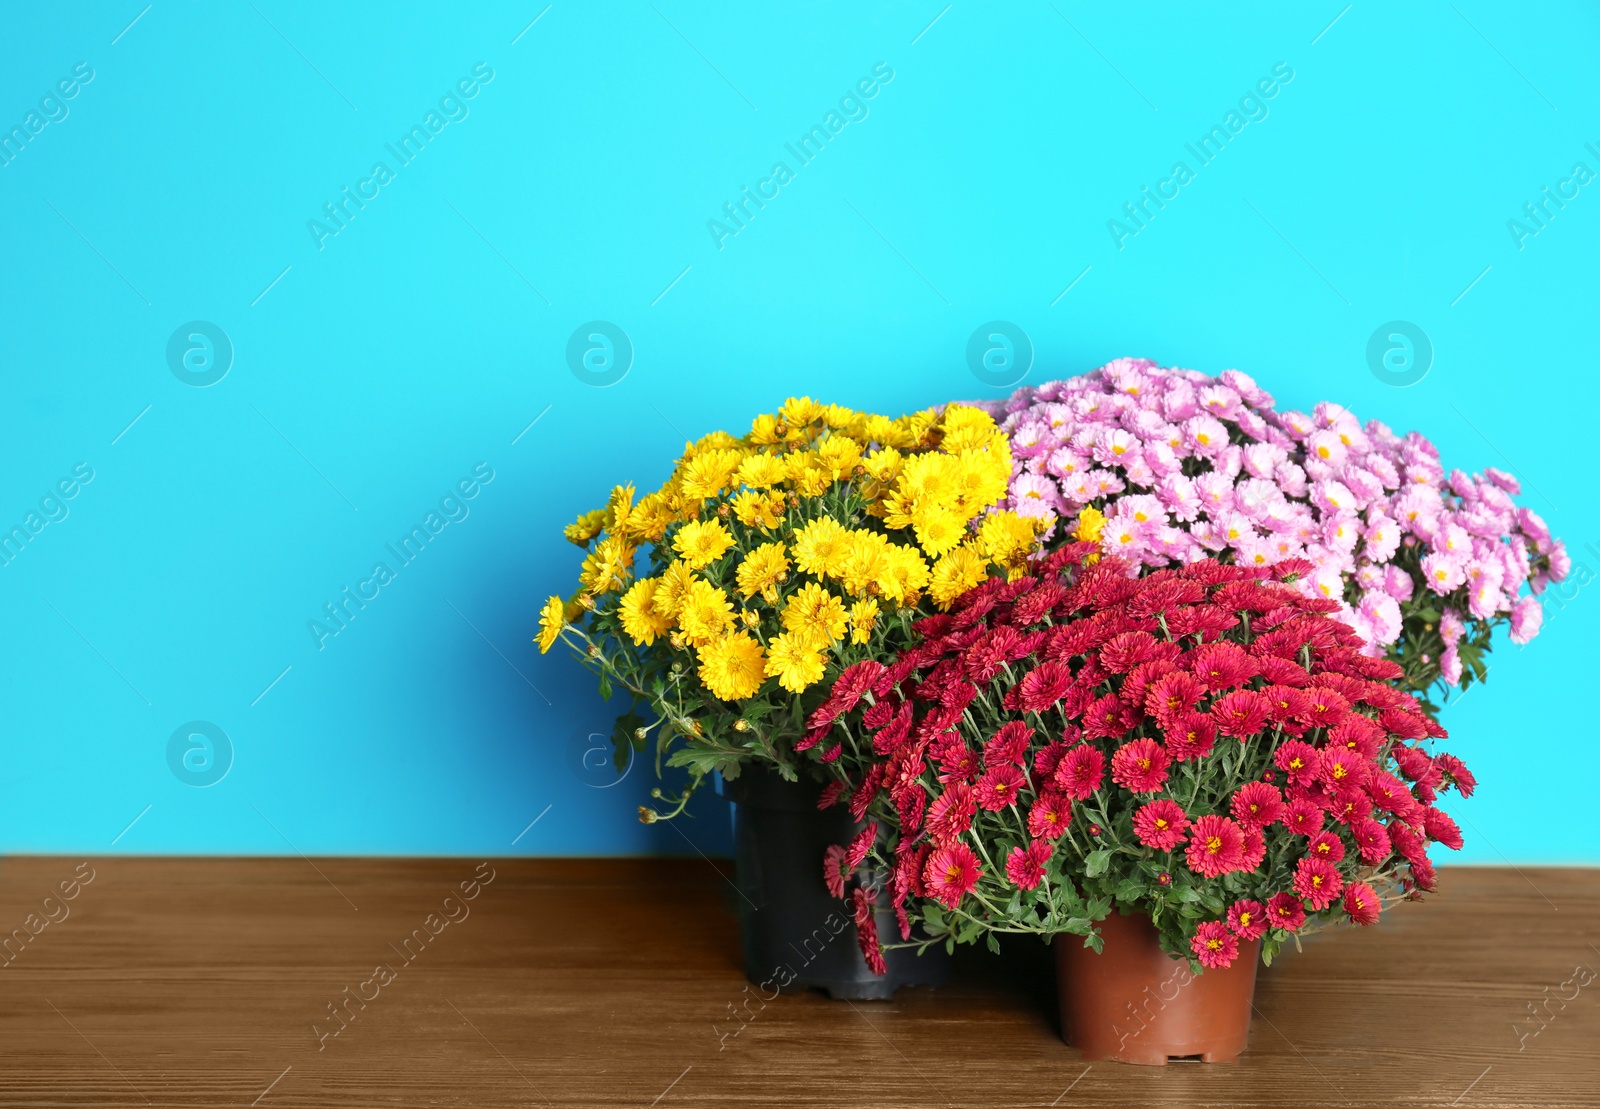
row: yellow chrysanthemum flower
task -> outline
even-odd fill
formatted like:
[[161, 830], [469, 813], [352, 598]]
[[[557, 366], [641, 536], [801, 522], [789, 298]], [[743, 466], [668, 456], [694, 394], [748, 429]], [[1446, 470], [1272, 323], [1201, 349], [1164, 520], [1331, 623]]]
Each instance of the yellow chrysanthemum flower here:
[[607, 535], [584, 557], [579, 577], [580, 583], [586, 592], [597, 595], [608, 592], [619, 587], [632, 576], [632, 567], [635, 550], [619, 535]]
[[680, 483], [685, 497], [704, 499], [717, 496], [732, 483], [735, 474], [743, 460], [742, 451], [723, 449], [704, 452], [684, 467]]
[[778, 416], [792, 427], [803, 427], [822, 420], [827, 410], [824, 406], [807, 397], [795, 398], [791, 397], [786, 400], [780, 408]]
[[876, 625], [879, 612], [879, 605], [876, 599], [869, 597], [858, 601], [850, 607], [849, 612], [852, 642], [856, 644], [867, 644]]
[[678, 614], [678, 626], [685, 640], [689, 643], [698, 646], [718, 638], [728, 631], [733, 622], [733, 607], [724, 590], [701, 579], [694, 579], [685, 593]]
[[692, 521], [682, 526], [674, 537], [672, 543], [674, 549], [692, 569], [699, 569], [721, 557], [733, 543], [733, 538], [724, 525], [717, 519], [706, 521]]
[[771, 542], [756, 547], [747, 554], [736, 571], [736, 578], [741, 595], [747, 599], [758, 594], [765, 594], [786, 579], [790, 564], [782, 542]]
[[784, 459], [788, 480], [802, 497], [808, 498], [820, 496], [832, 485], [834, 478], [832, 471], [816, 452], [804, 450], [790, 452]]
[[652, 607], [656, 613], [670, 621], [676, 621], [689, 588], [696, 580], [690, 567], [682, 559], [673, 561], [655, 580], [659, 583], [652, 599]]
[[920, 593], [927, 585], [931, 575], [928, 565], [915, 548], [909, 545], [891, 544], [887, 547], [889, 570], [881, 588], [884, 595], [899, 604], [913, 604]]
[[767, 675], [777, 677], [781, 686], [792, 693], [799, 693], [822, 678], [825, 668], [825, 661], [821, 649], [806, 633], [784, 632], [769, 642], [765, 671]]
[[944, 555], [933, 567], [929, 591], [939, 609], [948, 609], [955, 599], [987, 578], [986, 562], [973, 546], [969, 544], [957, 548]]
[[1072, 532], [1072, 537], [1077, 540], [1088, 542], [1100, 542], [1106, 518], [1100, 511], [1090, 504], [1082, 508], [1078, 515], [1076, 525]]
[[663, 538], [668, 527], [679, 519], [678, 510], [672, 505], [670, 497], [659, 491], [643, 497], [630, 513], [628, 533], [633, 540], [657, 543]]
[[767, 446], [774, 445], [782, 441], [786, 432], [779, 430], [780, 421], [777, 415], [771, 414], [761, 414], [754, 419], [748, 437], [750, 442], [759, 446]]
[[607, 506], [610, 516], [607, 527], [614, 534], [625, 534], [630, 528], [635, 488], [631, 483], [614, 487]]
[[1039, 528], [1049, 523], [1049, 519], [1022, 516], [1012, 511], [999, 511], [985, 517], [978, 530], [978, 548], [992, 561], [1012, 569], [1019, 568], [1034, 548]]
[[842, 600], [816, 583], [807, 583], [789, 596], [781, 615], [781, 622], [786, 631], [793, 633], [805, 633], [818, 642], [829, 642], [842, 639], [847, 629], [848, 620], [845, 606]]
[[822, 442], [817, 449], [818, 459], [826, 468], [834, 480], [844, 480], [849, 478], [861, 460], [861, 448], [855, 441], [843, 435], [832, 435]]
[[562, 599], [558, 596], [550, 596], [541, 609], [539, 622], [540, 628], [536, 641], [542, 654], [546, 653], [554, 643], [566, 622]]
[[885, 485], [891, 484], [899, 475], [905, 457], [893, 447], [884, 447], [864, 457], [862, 464], [872, 478]]
[[947, 509], [941, 508], [926, 508], [919, 511], [913, 520], [913, 530], [919, 544], [931, 556], [938, 557], [957, 546], [966, 536], [965, 517]]
[[892, 448], [898, 435], [895, 423], [891, 418], [878, 414], [869, 414], [863, 419], [860, 435], [864, 441], [878, 444], [882, 447]]
[[786, 479], [787, 471], [781, 458], [765, 453], [758, 453], [746, 457], [740, 465], [736, 474], [736, 481], [740, 484], [755, 489], [767, 488], [778, 484]]
[[781, 492], [767, 493], [746, 490], [735, 495], [731, 502], [732, 511], [739, 522], [746, 526], [769, 530], [778, 527], [784, 518], [786, 510], [786, 500]]
[[758, 691], [766, 676], [766, 655], [760, 643], [742, 631], [711, 642], [699, 649], [700, 665], [698, 671], [701, 680], [714, 696], [726, 701], [748, 698]]
[[844, 555], [839, 561], [838, 576], [848, 592], [856, 596], [885, 589], [885, 584], [892, 570], [892, 562], [889, 552], [890, 542], [880, 533], [869, 531], [847, 532]]
[[566, 526], [563, 533], [567, 540], [578, 546], [585, 547], [607, 527], [608, 510], [602, 507], [580, 515], [574, 523]]
[[820, 517], [809, 522], [795, 532], [792, 549], [796, 566], [803, 572], [820, 577], [836, 576], [848, 549], [849, 532], [836, 521], [828, 517]]
[[672, 620], [659, 612], [653, 604], [662, 582], [659, 578], [646, 578], [636, 582], [623, 597], [620, 606], [620, 619], [625, 632], [638, 644], [648, 646], [671, 630]]

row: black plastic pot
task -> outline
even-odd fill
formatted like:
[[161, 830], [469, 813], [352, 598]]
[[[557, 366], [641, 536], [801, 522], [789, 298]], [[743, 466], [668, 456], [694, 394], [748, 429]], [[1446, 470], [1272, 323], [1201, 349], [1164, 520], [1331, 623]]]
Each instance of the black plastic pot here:
[[[837, 999], [886, 999], [906, 985], [942, 985], [948, 977], [950, 957], [939, 947], [921, 955], [906, 949], [886, 951], [887, 975], [874, 975], [861, 956], [848, 903], [832, 897], [823, 880], [823, 856], [828, 845], [845, 843], [861, 829], [842, 804], [821, 812], [815, 807], [822, 786], [808, 781], [789, 783], [766, 767], [748, 766], [733, 780], [718, 779], [718, 792], [732, 802], [736, 873], [744, 964], [748, 978], [764, 990], [818, 988]], [[887, 942], [899, 937], [894, 915], [884, 899], [877, 914], [878, 933]]]

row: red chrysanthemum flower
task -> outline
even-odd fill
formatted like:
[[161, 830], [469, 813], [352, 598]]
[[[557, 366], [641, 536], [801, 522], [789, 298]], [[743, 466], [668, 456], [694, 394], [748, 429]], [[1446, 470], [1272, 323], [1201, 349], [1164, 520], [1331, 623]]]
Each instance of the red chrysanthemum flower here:
[[1268, 719], [1270, 703], [1256, 691], [1239, 689], [1224, 695], [1211, 706], [1210, 715], [1223, 735], [1241, 739], [1249, 738], [1260, 731]]
[[1006, 864], [1007, 877], [1021, 890], [1031, 890], [1037, 887], [1045, 876], [1045, 864], [1053, 854], [1053, 846], [1047, 839], [1035, 839], [1026, 847], [1014, 847], [1008, 857]]
[[1078, 746], [1069, 751], [1061, 760], [1054, 773], [1053, 782], [1058, 791], [1075, 800], [1084, 800], [1093, 794], [1102, 784], [1104, 772], [1104, 756], [1099, 749], [1089, 746]]
[[849, 809], [854, 821], [859, 822], [863, 820], [867, 809], [882, 787], [889, 769], [886, 763], [875, 763], [867, 769], [862, 780], [852, 792], [849, 802]]
[[[1355, 850], [1362, 852], [1362, 862], [1375, 867], [1389, 856], [1389, 829], [1369, 816], [1358, 816], [1349, 823], [1350, 833], [1355, 840]], [[1339, 859], [1333, 859], [1334, 863]]]
[[1287, 685], [1273, 684], [1260, 691], [1266, 700], [1268, 708], [1268, 719], [1278, 728], [1290, 736], [1300, 736], [1306, 729], [1298, 720], [1298, 716], [1304, 709], [1307, 702], [1303, 691]]
[[852, 897], [858, 946], [865, 961], [874, 974], [883, 975], [887, 971], [876, 923], [876, 892], [857, 887], [852, 893]]
[[992, 768], [1003, 765], [1022, 766], [1033, 736], [1033, 729], [1024, 722], [1013, 720], [1003, 725], [985, 745], [983, 755], [985, 766]]
[[1344, 696], [1333, 690], [1324, 686], [1313, 685], [1305, 688], [1306, 700], [1305, 708], [1297, 715], [1300, 721], [1311, 727], [1331, 727], [1345, 717], [1351, 711], [1349, 702]]
[[1193, 675], [1210, 690], [1215, 692], [1238, 688], [1258, 673], [1258, 665], [1248, 652], [1238, 645], [1230, 642], [1216, 642], [1202, 645], [1191, 652], [1187, 659]]
[[1419, 740], [1427, 737], [1426, 719], [1415, 708], [1415, 702], [1408, 698], [1407, 703], [1411, 710], [1399, 707], [1384, 709], [1379, 713], [1379, 722], [1387, 732], [1409, 740]]
[[1176, 762], [1183, 762], [1204, 757], [1212, 751], [1216, 735], [1216, 726], [1209, 716], [1202, 713], [1190, 711], [1179, 713], [1168, 719], [1163, 726], [1163, 734], [1167, 751]]
[[1317, 750], [1308, 744], [1298, 740], [1290, 740], [1283, 743], [1277, 750], [1274, 756], [1275, 766], [1284, 771], [1287, 781], [1297, 785], [1308, 785], [1315, 781], [1320, 763]]
[[1328, 810], [1337, 822], [1349, 825], [1360, 819], [1370, 816], [1373, 810], [1372, 801], [1359, 785], [1349, 785], [1333, 790], [1328, 802]]
[[833, 806], [838, 800], [846, 788], [846, 783], [841, 780], [834, 780], [826, 784], [820, 793], [817, 803], [818, 810], [825, 810]]
[[1045, 791], [1039, 795], [1031, 807], [1028, 816], [1028, 831], [1033, 838], [1053, 839], [1059, 838], [1067, 828], [1071, 818], [1069, 802], [1065, 797], [1053, 791]]
[[1013, 765], [1002, 765], [986, 771], [979, 779], [974, 789], [974, 795], [979, 806], [987, 811], [997, 812], [1015, 803], [1019, 792], [1026, 782], [1021, 768]]
[[1228, 912], [1228, 926], [1240, 939], [1247, 940], [1259, 939], [1264, 935], [1270, 924], [1265, 904], [1254, 900], [1244, 900], [1233, 903]]
[[1183, 810], [1174, 800], [1162, 799], [1142, 805], [1136, 810], [1132, 821], [1134, 833], [1142, 845], [1160, 851], [1171, 851], [1183, 842], [1185, 831], [1191, 823]]
[[1401, 781], [1385, 771], [1378, 771], [1373, 773], [1366, 785], [1366, 792], [1376, 807], [1411, 822], [1419, 806]]
[[1463, 839], [1458, 826], [1449, 815], [1438, 809], [1428, 808], [1423, 811], [1424, 827], [1429, 838], [1443, 844], [1448, 848], [1454, 850], [1461, 850], [1463, 846]]
[[1066, 693], [1072, 682], [1071, 671], [1060, 662], [1045, 661], [1041, 663], [1024, 676], [1016, 688], [1018, 705], [1025, 711], [1040, 712], [1056, 704]]
[[1230, 819], [1215, 815], [1205, 815], [1196, 819], [1191, 827], [1185, 858], [1190, 868], [1205, 877], [1214, 878], [1241, 868], [1245, 851], [1243, 831], [1239, 825]]
[[1117, 694], [1107, 693], [1093, 700], [1082, 712], [1083, 734], [1086, 739], [1121, 737], [1128, 729], [1130, 723], [1121, 699]]
[[833, 897], [842, 899], [845, 895], [845, 882], [849, 875], [849, 869], [845, 861], [846, 851], [845, 847], [834, 843], [825, 849], [824, 860], [824, 882]]
[[1230, 814], [1242, 825], [1263, 828], [1277, 822], [1284, 814], [1284, 803], [1280, 791], [1273, 785], [1259, 781], [1245, 784], [1235, 792], [1230, 802]]
[[[1374, 758], [1383, 745], [1386, 736], [1383, 730], [1366, 716], [1352, 712], [1328, 731], [1328, 745], [1350, 749], [1366, 759]], [[1396, 748], [1400, 750], [1413, 751], [1409, 748]]]
[[1298, 861], [1293, 882], [1293, 889], [1311, 909], [1319, 911], [1333, 903], [1343, 889], [1343, 879], [1334, 865], [1322, 859], [1307, 857]]
[[1324, 821], [1324, 812], [1320, 806], [1307, 799], [1298, 799], [1288, 802], [1282, 819], [1284, 824], [1292, 833], [1308, 837], [1314, 836], [1322, 829]]
[[1151, 738], [1139, 738], [1122, 745], [1115, 753], [1112, 760], [1112, 777], [1116, 783], [1136, 794], [1158, 792], [1166, 781], [1171, 760], [1164, 749]]
[[924, 873], [924, 884], [928, 895], [949, 909], [955, 908], [962, 898], [976, 886], [982, 874], [977, 856], [963, 842], [936, 849], [929, 856]]
[[1454, 784], [1463, 797], [1470, 797], [1476, 786], [1476, 779], [1458, 757], [1448, 754], [1441, 754], [1434, 760], [1442, 773], [1446, 784]]
[[1138, 665], [1154, 657], [1159, 643], [1150, 633], [1143, 631], [1128, 631], [1117, 635], [1101, 646], [1099, 657], [1102, 665], [1110, 672], [1116, 674], [1127, 674]]
[[1359, 882], [1351, 884], [1346, 890], [1344, 897], [1344, 909], [1354, 923], [1361, 925], [1375, 924], [1379, 918], [1381, 905], [1375, 890], [1368, 883]]
[[1259, 673], [1271, 683], [1284, 686], [1298, 688], [1307, 684], [1310, 676], [1305, 669], [1292, 660], [1270, 655], [1254, 656], [1259, 669]]
[[1279, 892], [1268, 899], [1268, 914], [1274, 927], [1291, 932], [1298, 930], [1304, 923], [1306, 919], [1305, 907], [1299, 898], [1288, 892]]
[[924, 843], [914, 846], [909, 838], [903, 838], [896, 846], [897, 857], [892, 874], [896, 904], [908, 897], [924, 897], [926, 892], [923, 875], [927, 859], [932, 850], [931, 845]]
[[853, 869], [861, 865], [876, 841], [879, 826], [875, 821], [866, 825], [852, 840], [846, 852], [845, 862], [849, 868]]
[[1265, 857], [1266, 851], [1265, 835], [1262, 829], [1251, 826], [1243, 826], [1242, 832], [1244, 840], [1243, 852], [1238, 869], [1242, 871], [1252, 871], [1258, 868]]
[[951, 735], [945, 743], [930, 745], [929, 753], [939, 765], [938, 781], [946, 784], [970, 782], [978, 770], [978, 757], [959, 736]]
[[1204, 968], [1224, 968], [1232, 964], [1238, 954], [1238, 938], [1221, 922], [1212, 921], [1200, 924], [1191, 942], [1191, 950]]
[[952, 783], [943, 793], [933, 800], [928, 810], [927, 823], [928, 833], [939, 846], [947, 846], [956, 840], [969, 828], [976, 809], [976, 804], [971, 787], [960, 783]]
[[1319, 758], [1318, 775], [1321, 781], [1331, 789], [1337, 789], [1362, 785], [1368, 776], [1370, 764], [1356, 752], [1346, 747], [1330, 746], [1318, 751]]
[[1323, 859], [1331, 863], [1336, 863], [1344, 859], [1345, 849], [1343, 840], [1337, 835], [1331, 832], [1324, 831], [1312, 836], [1307, 845], [1307, 854], [1312, 857]]
[[1205, 687], [1193, 676], [1180, 670], [1157, 678], [1146, 690], [1145, 708], [1148, 713], [1164, 726], [1168, 720], [1193, 711], [1205, 693]]
[[1408, 863], [1415, 865], [1420, 862], [1427, 862], [1426, 844], [1422, 836], [1403, 822], [1396, 821], [1387, 825], [1387, 835], [1394, 853], [1405, 859]]

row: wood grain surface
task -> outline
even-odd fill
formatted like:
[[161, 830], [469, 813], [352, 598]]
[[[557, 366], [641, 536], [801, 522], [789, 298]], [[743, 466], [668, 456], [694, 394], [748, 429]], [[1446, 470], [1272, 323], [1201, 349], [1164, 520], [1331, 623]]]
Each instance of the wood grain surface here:
[[1262, 973], [1250, 1048], [1237, 1065], [1140, 1067], [1084, 1062], [1058, 1039], [1050, 952], [1027, 942], [996, 956], [964, 950], [947, 988], [905, 990], [891, 1002], [838, 1002], [810, 993], [760, 1000], [741, 974], [732, 888], [718, 868], [699, 860], [21, 858], [0, 861], [0, 1106], [661, 1106], [1462, 1106], [1600, 1106], [1600, 978], [1600, 926], [1600, 870], [1446, 868], [1438, 896], [1396, 910], [1377, 928], [1318, 936]]

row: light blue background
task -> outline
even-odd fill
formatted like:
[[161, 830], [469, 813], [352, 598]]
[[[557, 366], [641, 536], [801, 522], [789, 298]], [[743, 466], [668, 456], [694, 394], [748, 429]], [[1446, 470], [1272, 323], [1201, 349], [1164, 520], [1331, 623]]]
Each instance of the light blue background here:
[[[420, 5], [130, 2], [0, 12], [0, 123], [9, 128], [80, 61], [97, 75], [0, 175], [0, 526], [10, 529], [79, 461], [97, 476], [0, 575], [4, 768], [0, 781], [0, 850], [17, 851], [604, 854], [727, 850], [726, 812], [710, 797], [682, 827], [641, 827], [632, 816], [650, 781], [643, 767], [616, 784], [573, 770], [574, 748], [610, 717], [575, 663], [531, 646], [538, 601], [570, 586], [578, 558], [558, 529], [621, 480], [657, 483], [685, 438], [746, 422], [793, 392], [894, 413], [957, 397], [1000, 396], [967, 370], [966, 339], [984, 320], [1012, 320], [1032, 337], [1035, 383], [1133, 353], [1208, 371], [1241, 367], [1294, 407], [1327, 399], [1435, 438], [1451, 466], [1510, 468], [1580, 561], [1599, 569], [1593, 474], [1600, 183], [1590, 185], [1519, 251], [1506, 223], [1600, 145], [1599, 14], [1583, 3], [1541, 5], [1536, 19], [1489, 4], [1182, 5], [819, 3], [779, 14], [748, 4], [554, 3], [484, 4], [441, 15]], [[1474, 862], [1600, 861], [1592, 832], [1593, 671], [1600, 602], [1576, 588], [1532, 647], [1497, 649], [1491, 681], [1446, 716], [1483, 789], [1459, 812]], [[719, 251], [705, 225], [880, 61], [896, 74], [843, 134]], [[321, 651], [306, 626], [481, 461], [497, 474], [457, 521]], [[306, 226], [480, 60], [496, 75], [418, 159], [319, 251]], [[1106, 223], [1281, 61], [1296, 77], [1139, 235], [1116, 248]], [[623, 327], [637, 350], [630, 374], [611, 389], [583, 385], [565, 364], [567, 336], [594, 318]], [[210, 389], [181, 384], [165, 363], [168, 336], [191, 319], [216, 322], [237, 351], [230, 373]], [[1368, 371], [1367, 337], [1395, 318], [1426, 329], [1437, 357], [1421, 384], [1395, 389]], [[236, 748], [228, 776], [201, 790], [168, 771], [168, 735], [196, 718], [220, 725]]]

